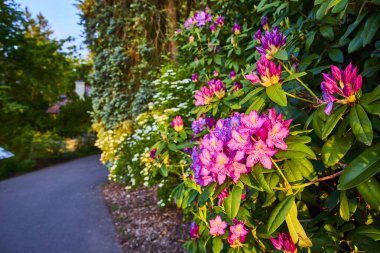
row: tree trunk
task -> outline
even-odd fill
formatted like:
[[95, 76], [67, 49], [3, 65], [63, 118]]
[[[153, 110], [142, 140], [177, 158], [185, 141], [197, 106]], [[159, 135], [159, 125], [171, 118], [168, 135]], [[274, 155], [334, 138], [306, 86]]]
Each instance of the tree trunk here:
[[[177, 27], [177, 7], [176, 0], [167, 0], [166, 8], [167, 18], [167, 32], [169, 36], [172, 36]], [[170, 58], [171, 58], [174, 63], [176, 61], [177, 49], [176, 43], [172, 40], [170, 40], [169, 45]]]

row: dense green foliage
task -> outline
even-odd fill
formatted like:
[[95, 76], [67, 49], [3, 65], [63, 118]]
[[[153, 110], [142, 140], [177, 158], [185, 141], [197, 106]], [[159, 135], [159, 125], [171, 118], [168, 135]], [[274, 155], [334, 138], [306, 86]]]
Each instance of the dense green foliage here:
[[[127, 183], [131, 186], [145, 182], [149, 185], [157, 184], [164, 189], [175, 187], [171, 196], [166, 196], [166, 202], [174, 198], [176, 205], [195, 221], [192, 239], [184, 245], [189, 252], [271, 252], [275, 248], [292, 253], [297, 249], [282, 248], [269, 240], [282, 232], [289, 233], [288, 246], [294, 243], [300, 252], [377, 252], [379, 247], [380, 186], [379, 182], [380, 132], [379, 44], [380, 38], [379, 28], [380, 8], [378, 1], [321, 0], [311, 1], [292, 1], [241, 0], [237, 1], [207, 1], [209, 14], [214, 17], [204, 25], [198, 25], [196, 20], [176, 33], [178, 71], [197, 73], [199, 79], [187, 87], [196, 94], [196, 106], [186, 111], [167, 111], [168, 115], [163, 114], [176, 100], [166, 96], [167, 104], [163, 103], [158, 113], [152, 105], [135, 119], [134, 133], [125, 137], [123, 147], [116, 152], [116, 158], [110, 162], [111, 178]], [[272, 127], [269, 119], [273, 119], [272, 108], [286, 120], [293, 120], [289, 124], [277, 119], [283, 125], [281, 131], [289, 131], [283, 140], [286, 145], [276, 149], [265, 145], [273, 153], [268, 163], [263, 152], [253, 166], [245, 166], [236, 174], [224, 171], [233, 163], [227, 157], [237, 150], [247, 152], [245, 157], [235, 162], [248, 164], [248, 157], [256, 152], [251, 146], [239, 146], [231, 140], [254, 144], [266, 142], [269, 135], [263, 133]], [[211, 135], [217, 136], [223, 121], [219, 121], [219, 125], [204, 128], [199, 133], [190, 128], [191, 121], [211, 116], [216, 120], [235, 120], [235, 127], [242, 123], [235, 118], [251, 115], [255, 110], [266, 123], [246, 140], [242, 137], [247, 132], [230, 133], [230, 138], [219, 151], [205, 151], [221, 146], [220, 142], [206, 142]], [[275, 26], [286, 38], [286, 43], [270, 48], [262, 58], [257, 48], [264, 45], [255, 35], [258, 30], [273, 32]], [[140, 97], [146, 90], [168, 94], [173, 89], [172, 84], [181, 79], [165, 80], [171, 72], [163, 71], [156, 81], [144, 83], [143, 89], [137, 93]], [[206, 88], [210, 79], [220, 79], [223, 85], [208, 92]], [[236, 238], [236, 226], [243, 224], [248, 233]], [[217, 14], [224, 18], [223, 24], [210, 29], [210, 23], [215, 22]], [[260, 67], [266, 62], [276, 66], [276, 70], [265, 69], [268, 80]], [[322, 90], [327, 85], [335, 85], [347, 93]], [[159, 95], [138, 100], [161, 104]], [[356, 76], [360, 76], [360, 87], [348, 91]], [[194, 102], [194, 97], [184, 95], [177, 104]], [[183, 23], [192, 12], [179, 11], [179, 20]], [[224, 233], [215, 232], [215, 225], [220, 217], [226, 224], [218, 223]], [[341, 72], [351, 63], [359, 69]], [[118, 113], [128, 118], [130, 113], [119, 107]], [[130, 6], [119, 6], [118, 12], [130, 10]], [[240, 32], [231, 31], [235, 23], [240, 25]], [[147, 10], [141, 9], [133, 15], [145, 15]], [[114, 90], [113, 84], [104, 82], [104, 87]], [[178, 115], [182, 116], [184, 123], [172, 119]], [[108, 75], [119, 75], [109, 68]], [[199, 2], [200, 8], [205, 9], [206, 3]], [[266, 15], [269, 24], [261, 24]], [[337, 100], [327, 100], [333, 93]], [[114, 100], [124, 97], [115, 93]], [[235, 82], [239, 82], [242, 87], [237, 90]], [[233, 69], [237, 77], [229, 76]], [[158, 68], [153, 60], [151, 68]], [[156, 86], [166, 81], [167, 86]], [[137, 33], [129, 36], [140, 38]], [[142, 27], [151, 22], [147, 19]], [[272, 129], [274, 137], [278, 131]], [[152, 148], [147, 147], [154, 141]], [[103, 124], [114, 124], [110, 121]]]
[[[0, 2], [0, 129], [0, 145], [15, 154], [13, 161], [13, 169], [3, 171], [10, 172], [20, 170], [24, 171], [33, 167], [36, 159], [59, 156], [61, 148], [56, 146], [62, 146], [66, 137], [71, 137], [75, 134], [89, 131], [90, 125], [90, 120], [87, 112], [90, 108], [91, 101], [75, 105], [75, 101], [68, 109], [63, 109], [64, 113], [56, 117], [45, 111], [60, 99], [60, 95], [66, 94], [70, 101], [76, 100], [74, 93], [74, 81], [85, 77], [91, 69], [89, 65], [83, 63], [75, 57], [74, 51], [63, 52], [64, 44], [72, 39], [58, 40], [51, 38], [52, 32], [46, 19], [40, 13], [34, 18], [28, 10], [23, 11], [13, 0], [8, 0]], [[69, 111], [75, 107], [82, 106], [82, 111], [76, 110], [76, 122], [67, 122]], [[9, 163], [1, 160], [2, 164]], [[62, 129], [70, 126], [71, 129]], [[40, 141], [41, 137], [45, 141]]]

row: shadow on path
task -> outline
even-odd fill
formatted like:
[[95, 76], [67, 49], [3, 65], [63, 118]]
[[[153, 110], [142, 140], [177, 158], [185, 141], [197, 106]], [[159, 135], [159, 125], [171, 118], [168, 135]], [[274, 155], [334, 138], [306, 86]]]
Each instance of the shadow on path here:
[[120, 253], [120, 247], [117, 241], [115, 230], [112, 220], [101, 194], [101, 187], [107, 180], [107, 169], [100, 164], [98, 155], [78, 159], [14, 178], [0, 182], [0, 253], [7, 253]]

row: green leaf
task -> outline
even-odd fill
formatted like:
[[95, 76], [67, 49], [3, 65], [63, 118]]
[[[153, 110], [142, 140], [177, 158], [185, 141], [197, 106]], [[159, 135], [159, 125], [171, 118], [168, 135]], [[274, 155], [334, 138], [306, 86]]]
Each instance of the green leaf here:
[[323, 140], [327, 138], [329, 134], [333, 131], [336, 125], [342, 117], [345, 112], [346, 112], [347, 106], [345, 105], [336, 110], [332, 115], [331, 114], [328, 118], [325, 124], [322, 129], [322, 138]]
[[338, 188], [341, 190], [346, 190], [357, 186], [367, 180], [376, 173], [380, 171], [380, 144], [378, 144], [369, 148], [368, 148], [353, 160], [349, 164], [341, 175], [339, 179], [339, 183]]
[[273, 191], [272, 189], [267, 182], [267, 181], [264, 176], [263, 170], [264, 169], [260, 167], [262, 166], [256, 165], [256, 166], [252, 168], [252, 174], [257, 181], [258, 184], [260, 188], [264, 190], [265, 192], [269, 193], [273, 193]]
[[355, 104], [351, 109], [349, 117], [350, 121], [350, 125], [355, 136], [357, 140], [369, 146], [371, 145], [373, 137], [372, 124], [363, 108], [360, 104]]
[[325, 2], [321, 5], [316, 13], [316, 19], [318, 20], [322, 20], [322, 19], [325, 15], [328, 4], [327, 0], [326, 2]]
[[306, 158], [300, 158], [292, 160], [287, 160], [288, 166], [294, 170], [298, 170], [302, 175], [302, 176], [310, 181], [315, 180], [317, 177], [316, 170], [315, 172], [314, 167], [310, 161]]
[[177, 148], [175, 144], [173, 143], [169, 143], [168, 146], [169, 150], [176, 151], [177, 151]]
[[306, 234], [302, 226], [297, 217], [298, 215], [298, 211], [295, 203], [294, 201], [287, 216], [286, 217], [286, 222], [288, 227], [289, 233], [291, 237], [293, 242], [298, 242], [298, 246], [302, 247], [306, 247], [308, 248], [312, 246], [312, 242], [311, 241]]
[[363, 47], [367, 45], [371, 42], [379, 27], [380, 23], [380, 16], [378, 13], [374, 13], [369, 17], [364, 26], [363, 35]]
[[363, 33], [364, 29], [363, 26], [362, 26], [356, 35], [350, 42], [348, 46], [348, 53], [350, 54], [356, 51], [360, 48], [362, 47], [363, 43]]
[[168, 171], [166, 167], [165, 166], [161, 166], [159, 172], [160, 170], [160, 172], [163, 177], [167, 177], [168, 175]]
[[216, 185], [216, 183], [212, 183], [211, 185], [205, 188], [201, 194], [198, 199], [199, 206], [203, 206], [206, 203], [214, 189]]
[[316, 33], [316, 31], [312, 31], [308, 33], [306, 37], [305, 46], [306, 51], [309, 52], [310, 47], [312, 44], [314, 40]]
[[362, 235], [369, 237], [376, 241], [379, 241], [380, 239], [380, 228], [370, 225], [364, 225], [366, 226], [362, 226], [355, 229], [354, 232], [355, 235], [359, 234]]
[[285, 83], [294, 79], [301, 77], [305, 75], [307, 75], [307, 73], [305, 72], [301, 72], [297, 73], [293, 73], [286, 78], [283, 82], [284, 83]]
[[365, 12], [363, 15], [358, 16], [354, 22], [348, 26], [348, 27], [344, 35], [339, 39], [339, 43], [342, 44], [343, 41], [354, 31], [364, 18], [366, 14]]
[[334, 32], [332, 26], [327, 26], [325, 25], [320, 27], [320, 31], [321, 35], [331, 41], [334, 39]]
[[307, 157], [311, 159], [316, 159], [316, 157], [314, 153], [309, 147], [302, 143], [292, 143], [288, 145], [288, 149], [286, 150], [281, 150], [277, 152], [275, 156], [278, 158], [282, 158], [295, 159], [303, 158]]
[[213, 253], [218, 253], [222, 251], [223, 247], [223, 242], [221, 238], [219, 237], [215, 237], [213, 238], [212, 247]]
[[287, 100], [285, 92], [284, 92], [280, 83], [277, 83], [266, 88], [266, 93], [271, 100], [280, 106], [286, 106], [287, 104]]
[[333, 13], [339, 13], [343, 11], [346, 7], [348, 3], [349, 0], [343, 0], [335, 6], [333, 7], [332, 12]]
[[322, 160], [326, 167], [330, 167], [334, 165], [341, 160], [351, 147], [353, 143], [353, 136], [351, 135], [344, 136], [332, 135], [324, 144], [322, 148]]
[[291, 183], [299, 183], [303, 180], [303, 176], [299, 168], [293, 166], [295, 165], [290, 162], [294, 160], [286, 160], [285, 162], [284, 160], [283, 168], [284, 168], [283, 172], [287, 180]]
[[248, 101], [252, 98], [257, 94], [263, 90], [265, 88], [263, 87], [259, 87], [257, 88], [256, 88], [250, 92], [240, 101], [239, 102], [240, 105], [242, 105]]
[[347, 198], [346, 193], [346, 191], [341, 191], [340, 194], [339, 203], [340, 201], [340, 207], [339, 211], [340, 215], [343, 220], [348, 221], [350, 217], [350, 212]]
[[290, 209], [295, 202], [295, 200], [294, 196], [289, 196], [284, 199], [274, 208], [269, 217], [267, 225], [267, 230], [268, 234], [271, 234], [276, 231], [277, 228], [283, 223], [287, 216], [290, 210]]
[[328, 10], [332, 8], [341, 2], [343, 0], [330, 0], [330, 1], [326, 9], [325, 14], [327, 14]]
[[235, 218], [239, 210], [240, 206], [242, 193], [242, 189], [236, 185], [235, 184], [231, 193], [230, 191], [229, 196], [224, 199], [224, 207], [228, 218], [231, 220]]
[[339, 49], [331, 49], [328, 51], [328, 55], [331, 60], [335, 62], [342, 63], [343, 63], [344, 59], [344, 57], [343, 52]]
[[[370, 204], [373, 209], [377, 211], [380, 211], [380, 183], [373, 177], [370, 178], [370, 179], [365, 182], [364, 182], [357, 186], [357, 188], [359, 192], [367, 203]], [[379, 169], [380, 167], [380, 163], [378, 163], [377, 165]]]
[[256, 111], [260, 112], [263, 107], [265, 104], [265, 98], [266, 98], [265, 94], [260, 96], [259, 96], [255, 98], [251, 105], [249, 106], [245, 113], [247, 114], [251, 112], [252, 110], [256, 110]]
[[288, 53], [284, 50], [282, 49], [280, 50], [273, 56], [277, 59], [285, 61], [288, 60]]

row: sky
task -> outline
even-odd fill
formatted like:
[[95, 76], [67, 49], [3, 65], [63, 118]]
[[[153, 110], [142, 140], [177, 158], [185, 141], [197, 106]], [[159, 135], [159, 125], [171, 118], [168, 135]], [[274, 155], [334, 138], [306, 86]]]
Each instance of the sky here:
[[48, 21], [53, 32], [54, 30], [53, 37], [57, 39], [64, 39], [70, 36], [76, 39], [74, 43], [77, 47], [80, 54], [81, 54], [82, 58], [86, 58], [88, 52], [83, 43], [84, 38], [82, 34], [83, 28], [78, 24], [80, 20], [79, 15], [78, 16], [79, 10], [73, 5], [76, 4], [76, 0], [16, 0], [16, 2], [20, 4], [23, 9], [27, 7], [34, 17], [40, 12]]

